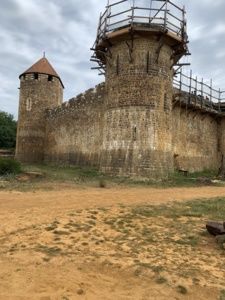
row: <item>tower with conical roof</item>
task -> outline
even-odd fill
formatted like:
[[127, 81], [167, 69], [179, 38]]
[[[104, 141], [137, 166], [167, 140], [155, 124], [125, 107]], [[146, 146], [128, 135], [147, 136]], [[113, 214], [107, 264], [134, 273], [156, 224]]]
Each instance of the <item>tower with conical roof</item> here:
[[20, 92], [19, 109], [17, 135], [16, 157], [20, 162], [35, 163], [42, 162], [44, 157], [45, 122], [45, 115], [46, 109], [50, 109], [58, 106], [62, 104], [63, 96], [63, 84], [59, 76], [47, 59], [43, 57], [19, 76], [20, 80]]

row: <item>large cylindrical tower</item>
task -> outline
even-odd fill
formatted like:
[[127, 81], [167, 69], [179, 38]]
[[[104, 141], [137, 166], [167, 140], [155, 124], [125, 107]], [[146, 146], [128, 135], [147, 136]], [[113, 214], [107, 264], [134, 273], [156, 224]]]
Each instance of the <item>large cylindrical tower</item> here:
[[45, 122], [45, 113], [46, 109], [50, 109], [62, 104], [63, 96], [63, 84], [59, 76], [45, 57], [43, 57], [29, 69], [20, 75], [20, 92], [19, 109], [17, 135], [16, 157], [19, 161], [33, 163], [42, 162], [44, 157]]
[[[172, 91], [173, 67], [187, 51], [187, 38], [185, 30], [184, 10], [174, 5], [169, 1], [153, 1], [145, 1], [151, 4], [145, 7], [130, 6], [130, 1], [119, 1], [109, 4], [100, 19], [97, 38], [94, 48], [95, 53], [93, 59], [99, 63], [99, 68], [106, 74], [106, 98], [104, 120], [104, 132], [101, 159], [101, 170], [109, 173], [128, 176], [152, 178], [165, 177], [173, 170], [172, 135]], [[127, 7], [123, 6], [127, 3]]]

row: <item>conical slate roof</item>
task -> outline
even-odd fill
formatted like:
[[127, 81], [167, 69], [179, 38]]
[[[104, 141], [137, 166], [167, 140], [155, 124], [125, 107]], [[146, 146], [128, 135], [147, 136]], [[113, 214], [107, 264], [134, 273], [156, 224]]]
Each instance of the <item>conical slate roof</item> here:
[[60, 81], [63, 87], [65, 86], [63, 84], [60, 77], [54, 69], [50, 63], [47, 59], [48, 58], [43, 57], [34, 64], [28, 69], [19, 76], [19, 78], [23, 75], [27, 74], [36, 73], [42, 74], [51, 75], [58, 78]]

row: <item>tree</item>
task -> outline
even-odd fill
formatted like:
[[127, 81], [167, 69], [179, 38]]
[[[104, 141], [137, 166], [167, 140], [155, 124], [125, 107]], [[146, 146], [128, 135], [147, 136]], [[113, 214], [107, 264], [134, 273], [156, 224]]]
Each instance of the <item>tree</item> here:
[[16, 134], [17, 122], [14, 120], [13, 115], [7, 113], [2, 111], [0, 111], [0, 148], [14, 148], [16, 144]]

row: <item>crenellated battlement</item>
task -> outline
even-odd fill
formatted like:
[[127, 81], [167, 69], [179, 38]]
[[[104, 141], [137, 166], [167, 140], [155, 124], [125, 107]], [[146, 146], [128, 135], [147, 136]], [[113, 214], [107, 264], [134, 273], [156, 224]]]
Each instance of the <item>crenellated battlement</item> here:
[[74, 111], [80, 110], [84, 110], [89, 107], [95, 108], [94, 107], [100, 105], [98, 104], [103, 104], [105, 95], [105, 85], [106, 84], [102, 83], [93, 88], [89, 89], [86, 91], [67, 101], [62, 103], [62, 105], [55, 108], [46, 110], [46, 116], [48, 119], [52, 119], [65, 115], [74, 113]]

